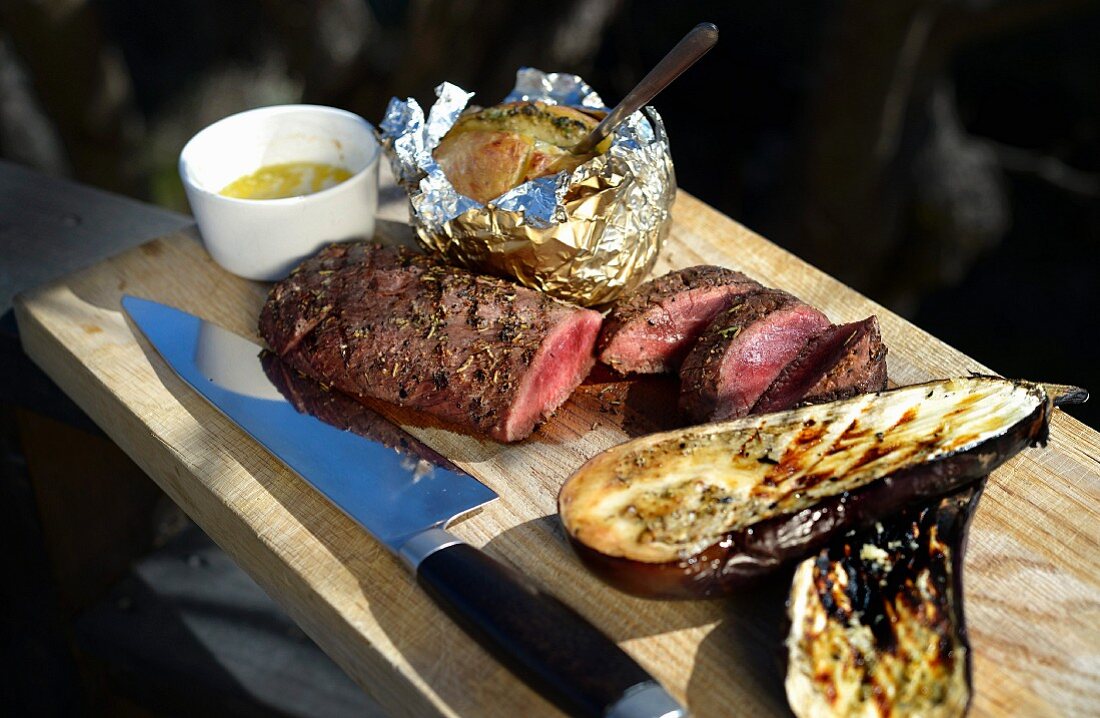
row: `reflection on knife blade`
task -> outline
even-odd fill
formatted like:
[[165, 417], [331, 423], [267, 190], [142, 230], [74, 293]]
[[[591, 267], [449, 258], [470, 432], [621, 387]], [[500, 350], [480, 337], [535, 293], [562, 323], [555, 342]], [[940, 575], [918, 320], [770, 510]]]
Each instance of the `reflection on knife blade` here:
[[[585, 619], [521, 575], [447, 532], [449, 522], [496, 499], [495, 493], [472, 477], [439, 467], [417, 477], [390, 448], [342, 429], [357, 424], [377, 427], [374, 413], [334, 411], [339, 420], [335, 426], [296, 409], [295, 403], [275, 390], [260, 358], [260, 346], [186, 312], [151, 301], [125, 295], [122, 306], [170, 367], [195, 391], [399, 557], [415, 575], [418, 584], [465, 630], [518, 676], [570, 714], [609, 718], [668, 718], [685, 715], [681, 707], [638, 663]], [[285, 386], [294, 387], [293, 377], [280, 371]], [[301, 397], [315, 392], [291, 392], [304, 407]]]
[[[447, 459], [377, 412], [351, 396], [324, 386], [294, 370], [272, 353], [265, 350], [260, 357], [264, 372], [281, 394], [301, 413], [310, 415], [328, 424], [382, 444], [409, 458], [412, 462], [421, 462], [455, 471], [461, 471]], [[420, 474], [420, 470], [414, 470], [414, 476]]]

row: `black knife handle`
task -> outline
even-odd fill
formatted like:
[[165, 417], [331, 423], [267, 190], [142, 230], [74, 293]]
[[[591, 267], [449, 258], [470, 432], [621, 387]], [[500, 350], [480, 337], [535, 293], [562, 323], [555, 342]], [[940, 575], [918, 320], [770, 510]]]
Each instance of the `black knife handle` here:
[[614, 718], [676, 718], [686, 713], [640, 665], [576, 612], [520, 575], [468, 544], [455, 543], [431, 552], [417, 564], [417, 581], [456, 622], [511, 671], [569, 715]]

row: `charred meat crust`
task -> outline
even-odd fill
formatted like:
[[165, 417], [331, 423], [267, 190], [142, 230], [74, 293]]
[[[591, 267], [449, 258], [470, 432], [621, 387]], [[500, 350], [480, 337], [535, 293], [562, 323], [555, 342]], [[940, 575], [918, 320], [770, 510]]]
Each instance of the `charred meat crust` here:
[[721, 371], [723, 360], [730, 346], [738, 341], [746, 328], [780, 309], [793, 305], [800, 300], [785, 291], [762, 288], [742, 297], [732, 305], [717, 315], [704, 331], [685, 359], [680, 371], [681, 389], [679, 404], [682, 412], [694, 419], [702, 421], [708, 420], [717, 410], [723, 377]]
[[846, 349], [837, 363], [813, 386], [802, 396], [802, 403], [820, 403], [842, 399], [864, 393], [884, 390], [887, 386], [887, 348], [882, 341], [877, 318], [873, 316], [860, 323], [854, 335], [847, 340]]
[[[550, 384], [563, 389], [552, 397], [560, 402], [581, 382], [594, 360], [592, 351], [601, 318], [598, 313], [575, 307], [497, 278], [477, 275], [403, 248], [353, 243], [333, 245], [303, 263], [272, 289], [260, 316], [260, 332], [272, 350], [294, 370], [341, 391], [418, 409], [465, 428], [506, 441], [520, 440], [533, 429], [535, 421], [558, 406], [529, 407], [528, 387]], [[552, 362], [541, 361], [547, 338], [576, 349]], [[576, 341], [560, 342], [564, 330]], [[532, 416], [515, 416], [521, 410], [531, 409]], [[536, 363], [542, 375], [531, 375]]]
[[601, 335], [601, 348], [624, 325], [630, 323], [654, 310], [665, 300], [672, 299], [683, 292], [698, 289], [717, 288], [733, 284], [759, 284], [742, 273], [722, 267], [710, 265], [699, 265], [673, 271], [644, 283], [631, 293], [618, 301], [608, 316], [607, 322]]
[[982, 478], [952, 495], [906, 509], [865, 532], [847, 536], [799, 565], [790, 595], [786, 662], [788, 699], [796, 715], [816, 715], [815, 706], [845, 714], [872, 700], [881, 714], [963, 715], [971, 697], [971, 657], [965, 624], [962, 571], [968, 530], [986, 479]]
[[876, 316], [872, 316], [858, 322], [832, 326], [811, 338], [799, 355], [786, 366], [757, 402], [750, 413], [754, 414], [785, 410], [798, 405], [839, 400], [860, 394], [884, 390], [887, 382], [886, 359], [887, 348], [883, 345]]
[[1046, 443], [1049, 426], [1050, 402], [1041, 402], [1036, 409], [1001, 435], [972, 448], [881, 478], [857, 490], [824, 500], [810, 508], [759, 522], [747, 529], [726, 534], [721, 540], [690, 557], [662, 563], [649, 563], [605, 555], [581, 543], [567, 530], [571, 545], [584, 564], [606, 582], [624, 592], [647, 598], [678, 599], [712, 598], [735, 593], [764, 576], [819, 549], [850, 531], [864, 529], [914, 503], [949, 493], [988, 474], [1025, 447]]
[[[718, 266], [699, 265], [668, 273], [645, 283], [616, 303], [606, 318], [598, 344], [600, 360], [620, 373], [661, 373], [677, 370], [696, 339], [710, 321], [739, 295], [762, 288], [760, 284], [739, 272]], [[642, 346], [639, 339], [658, 339]]]

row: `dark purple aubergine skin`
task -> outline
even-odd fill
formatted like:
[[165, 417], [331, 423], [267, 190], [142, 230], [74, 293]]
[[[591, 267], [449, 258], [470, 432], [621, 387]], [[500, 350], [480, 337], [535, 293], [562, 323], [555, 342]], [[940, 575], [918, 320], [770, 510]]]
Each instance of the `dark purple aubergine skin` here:
[[[945, 513], [942, 517], [942, 521], [955, 521], [952, 525], [953, 530], [948, 536], [948, 543], [952, 554], [951, 559], [954, 601], [952, 605], [955, 620], [956, 632], [961, 644], [966, 647], [966, 661], [965, 670], [967, 687], [971, 689], [964, 712], [968, 710], [973, 696], [972, 655], [965, 615], [964, 586], [964, 562], [969, 540], [969, 531], [987, 482], [988, 477], [982, 477], [974, 486], [974, 490], [965, 506], [953, 517]], [[940, 529], [941, 536], [948, 533]]]
[[937, 459], [877, 480], [857, 490], [832, 497], [799, 512], [762, 521], [749, 528], [732, 533], [693, 556], [673, 562], [647, 563], [600, 553], [569, 536], [572, 547], [586, 567], [611, 586], [639, 597], [659, 599], [707, 599], [733, 594], [783, 566], [806, 557], [848, 532], [865, 528], [915, 503], [948, 494], [986, 475], [1026, 447], [1047, 443], [1051, 405], [1046, 401], [1002, 435], [986, 441], [973, 449]]

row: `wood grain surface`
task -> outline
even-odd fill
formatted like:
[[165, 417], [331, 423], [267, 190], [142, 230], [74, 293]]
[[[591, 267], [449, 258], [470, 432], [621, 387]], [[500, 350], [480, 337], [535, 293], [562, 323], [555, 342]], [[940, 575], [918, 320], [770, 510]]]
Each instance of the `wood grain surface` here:
[[[212, 262], [191, 231], [169, 235], [19, 297], [16, 306], [22, 341], [30, 356], [351, 675], [393, 715], [532, 716], [554, 714], [554, 708], [513, 678], [436, 609], [394, 558], [177, 379], [120, 311], [120, 296], [128, 293], [175, 305], [252, 338], [267, 286], [233, 277]], [[407, 424], [406, 429], [496, 490], [501, 499], [453, 527], [455, 533], [545, 585], [614, 638], [699, 716], [786, 714], [778, 656], [785, 586], [783, 576], [734, 598], [699, 602], [652, 602], [619, 594], [585, 572], [569, 551], [555, 515], [555, 497], [563, 480], [592, 454], [654, 427], [676, 402], [666, 383], [591, 381], [525, 443], [507, 446], [429, 426]], [[1027, 451], [993, 474], [974, 523], [966, 565], [966, 607], [974, 653], [974, 715], [1081, 715], [1100, 712], [1100, 435], [1058, 411], [1047, 447]], [[674, 208], [675, 223], [655, 273], [699, 263], [725, 264], [801, 296], [841, 323], [878, 313], [889, 354], [890, 381], [899, 384], [989, 370], [682, 192]], [[400, 242], [409, 236], [405, 226], [384, 221], [379, 234]], [[1025, 377], [1056, 382], [1060, 377]]]

